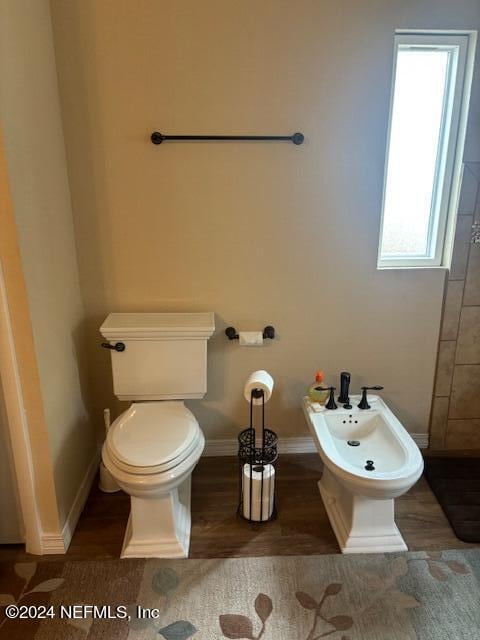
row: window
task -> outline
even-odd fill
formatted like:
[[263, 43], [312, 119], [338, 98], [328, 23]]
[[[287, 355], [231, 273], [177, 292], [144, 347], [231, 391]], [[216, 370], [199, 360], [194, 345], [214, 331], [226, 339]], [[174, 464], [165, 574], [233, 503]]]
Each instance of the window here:
[[395, 37], [394, 74], [392, 88], [390, 118], [386, 158], [383, 201], [378, 263], [378, 268], [448, 266], [451, 252], [451, 238], [454, 227], [469, 98], [476, 33], [400, 32]]

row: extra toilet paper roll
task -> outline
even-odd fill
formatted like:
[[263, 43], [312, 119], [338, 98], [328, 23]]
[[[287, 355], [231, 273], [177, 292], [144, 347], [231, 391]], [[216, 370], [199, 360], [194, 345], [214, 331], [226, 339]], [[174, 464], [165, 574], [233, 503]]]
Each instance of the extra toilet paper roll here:
[[[251, 399], [251, 393], [253, 389], [262, 389], [264, 392], [264, 401], [268, 402], [272, 394], [274, 383], [273, 379], [267, 371], [263, 370], [258, 370], [251, 373], [245, 384], [244, 391], [244, 396], [248, 403]], [[256, 406], [262, 403], [262, 398], [253, 398], [253, 402]]]
[[239, 332], [239, 342], [240, 346], [259, 346], [263, 345], [263, 332], [259, 331], [255, 332], [251, 331], [252, 332]]
[[[263, 484], [262, 481], [262, 466], [256, 465], [244, 464], [242, 481], [243, 497], [243, 516], [247, 519], [251, 519], [256, 522], [268, 520], [272, 514], [274, 506], [274, 493], [275, 471], [273, 466], [269, 464], [263, 466]], [[250, 493], [252, 507], [250, 512]]]

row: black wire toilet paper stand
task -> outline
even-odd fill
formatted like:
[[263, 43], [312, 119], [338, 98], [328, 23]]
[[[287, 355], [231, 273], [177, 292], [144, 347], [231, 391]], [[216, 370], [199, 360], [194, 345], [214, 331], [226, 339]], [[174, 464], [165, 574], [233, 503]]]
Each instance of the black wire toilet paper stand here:
[[[250, 399], [250, 419], [248, 428], [240, 432], [238, 437], [239, 445], [238, 455], [239, 465], [239, 501], [237, 514], [251, 523], [260, 524], [273, 520], [277, 517], [276, 490], [276, 463], [278, 459], [278, 438], [276, 433], [265, 426], [265, 397], [263, 389], [252, 389]], [[261, 398], [261, 446], [257, 446], [257, 437], [254, 425], [254, 400]], [[260, 503], [256, 510], [254, 507], [253, 482], [254, 474], [260, 473]], [[269, 497], [272, 481], [273, 483], [273, 502], [271, 515], [268, 513], [270, 505], [264, 503], [264, 488], [267, 488]], [[245, 468], [246, 464], [248, 472], [248, 489], [245, 488]], [[245, 514], [244, 506], [246, 498], [248, 498], [248, 505], [247, 514]], [[265, 478], [266, 468], [270, 464], [269, 474]], [[248, 494], [244, 495], [247, 489]]]

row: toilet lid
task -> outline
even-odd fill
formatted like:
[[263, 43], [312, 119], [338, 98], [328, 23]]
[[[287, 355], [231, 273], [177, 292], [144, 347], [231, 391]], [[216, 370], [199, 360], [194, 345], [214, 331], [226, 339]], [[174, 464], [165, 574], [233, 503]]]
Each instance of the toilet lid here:
[[116, 459], [131, 467], [148, 468], [170, 467], [179, 458], [184, 458], [182, 454], [188, 452], [193, 442], [198, 439], [199, 431], [199, 425], [192, 413], [179, 401], [164, 401], [160, 402], [149, 402], [133, 403], [129, 409], [116, 419], [109, 429], [107, 437], [107, 446]]

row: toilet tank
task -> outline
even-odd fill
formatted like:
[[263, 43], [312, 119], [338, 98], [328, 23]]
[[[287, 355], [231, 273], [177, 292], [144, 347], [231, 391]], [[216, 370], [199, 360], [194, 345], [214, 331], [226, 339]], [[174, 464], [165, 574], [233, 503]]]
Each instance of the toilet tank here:
[[101, 335], [113, 346], [122, 342], [125, 346], [123, 351], [111, 350], [111, 358], [114, 392], [119, 399], [132, 401], [201, 398], [205, 395], [207, 388], [207, 342], [214, 330], [214, 313], [113, 313], [108, 316], [100, 328]]

